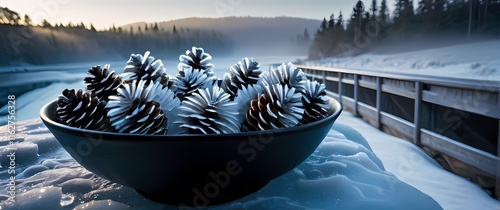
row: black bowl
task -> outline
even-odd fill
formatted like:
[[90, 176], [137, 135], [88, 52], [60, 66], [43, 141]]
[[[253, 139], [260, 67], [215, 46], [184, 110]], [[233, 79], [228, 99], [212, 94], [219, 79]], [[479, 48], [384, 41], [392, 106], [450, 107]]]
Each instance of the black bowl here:
[[40, 118], [60, 143], [77, 162], [90, 171], [108, 180], [134, 188], [140, 193], [151, 200], [171, 205], [204, 206], [224, 203], [241, 198], [262, 188], [271, 180], [284, 174], [298, 165], [308, 157], [317, 147], [324, 138], [341, 112], [342, 106], [335, 100], [330, 98], [330, 115], [326, 118], [309, 124], [288, 128], [276, 129], [264, 131], [217, 135], [142, 135], [114, 133], [74, 128], [61, 123], [55, 112], [57, 105], [55, 101], [47, 104], [40, 110]]

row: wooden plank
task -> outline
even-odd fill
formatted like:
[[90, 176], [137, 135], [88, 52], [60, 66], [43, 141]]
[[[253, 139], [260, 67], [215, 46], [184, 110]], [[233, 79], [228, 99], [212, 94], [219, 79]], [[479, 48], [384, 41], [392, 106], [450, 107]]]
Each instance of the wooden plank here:
[[358, 104], [359, 107], [358, 108], [359, 114], [372, 120], [375, 121], [377, 120], [377, 112], [376, 108], [370, 106], [364, 103], [360, 102]]
[[415, 129], [413, 124], [403, 119], [385, 112], [381, 112], [381, 123], [389, 127], [409, 136], [414, 136]]
[[327, 67], [311, 66], [296, 65], [297, 68], [318, 70], [321, 71], [335, 72], [351, 74], [356, 74], [375, 77], [380, 77], [393, 79], [397, 80], [414, 81], [419, 81], [428, 84], [439, 85], [453, 87], [476, 90], [484, 90], [495, 91], [499, 89], [500, 85], [500, 81], [487, 81], [475, 79], [457, 78], [452, 78], [444, 76], [438, 76], [417, 74], [397, 72], [386, 72], [374, 70], [359, 70]]
[[339, 81], [338, 77], [328, 76], [326, 76], [325, 80], [330, 81], [338, 82]]
[[497, 172], [497, 166], [498, 162], [497, 157], [491, 154], [456, 141], [447, 137], [437, 134], [431, 131], [425, 129], [421, 129], [421, 144], [451, 156], [465, 163], [469, 164], [478, 168], [490, 174], [493, 178]]
[[355, 107], [354, 99], [350, 98], [346, 96], [342, 96], [342, 98], [343, 104], [341, 104], [345, 107], [348, 107], [352, 109], [353, 111]]
[[355, 81], [354, 83], [354, 80], [350, 79], [342, 78], [342, 83], [347, 84], [354, 85]]
[[383, 84], [382, 87], [382, 91], [388, 93], [404, 97], [412, 99], [415, 98], [415, 92], [413, 91], [409, 91], [401, 88], [393, 87], [395, 86], [390, 86]]
[[441, 89], [433, 91], [424, 91], [423, 93], [422, 100], [427, 102], [461, 110], [485, 116], [495, 118], [500, 118], [500, 110], [497, 105], [491, 101], [497, 101], [500, 96], [498, 96], [498, 93], [487, 93], [489, 92], [476, 93], [471, 96], [469, 91], [458, 93], [455, 88], [451, 89]]
[[375, 90], [376, 90], [377, 86], [377, 84], [375, 83], [368, 82], [361, 80], [359, 82], [359, 86], [370, 89]]

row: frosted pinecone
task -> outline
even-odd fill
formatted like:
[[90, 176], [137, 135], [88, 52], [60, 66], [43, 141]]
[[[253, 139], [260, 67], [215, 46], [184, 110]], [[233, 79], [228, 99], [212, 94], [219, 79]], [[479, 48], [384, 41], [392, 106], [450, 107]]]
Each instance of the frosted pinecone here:
[[241, 60], [236, 64], [232, 65], [230, 69], [230, 73], [225, 73], [222, 82], [222, 88], [228, 93], [232, 95], [230, 99], [234, 99], [237, 95], [238, 90], [242, 89], [242, 87], [247, 87], [248, 85], [252, 85], [257, 83], [259, 79], [259, 75], [263, 72], [260, 69], [258, 62], [254, 61], [253, 58], [250, 59], [246, 57]]
[[284, 64], [284, 63], [277, 68], [269, 71], [263, 72], [261, 76], [260, 84], [263, 84], [264, 80], [267, 84], [279, 84], [286, 85], [290, 88], [294, 88], [298, 91], [302, 92], [304, 89], [302, 81], [306, 81], [307, 77], [306, 76], [301, 69], [296, 68], [293, 64], [289, 62], [288, 64]]
[[203, 89], [212, 86], [216, 82], [215, 77], [211, 77], [204, 73], [204, 70], [196, 69], [191, 68], [193, 67], [186, 67], [183, 71], [179, 71], [179, 73], [174, 81], [177, 89], [176, 93], [178, 97], [182, 100], [186, 97], [192, 94], [198, 89]]
[[94, 66], [88, 70], [88, 76], [84, 78], [84, 81], [87, 86], [87, 91], [90, 92], [92, 97], [96, 97], [101, 100], [107, 100], [109, 95], [115, 95], [118, 88], [122, 82], [121, 76], [116, 75], [115, 71], [110, 71], [110, 65], [108, 64], [101, 68], [101, 66]]
[[304, 105], [305, 109], [303, 117], [300, 123], [305, 124], [320, 120], [328, 116], [329, 106], [329, 100], [326, 95], [325, 85], [317, 82], [316, 81], [312, 82], [308, 80], [304, 82], [304, 93], [302, 97], [302, 102]]
[[110, 95], [108, 104], [105, 107], [109, 109], [108, 114], [113, 127], [120, 133], [153, 134], [165, 134], [167, 130], [166, 126], [167, 122], [166, 113], [172, 110], [180, 105], [180, 101], [175, 96], [174, 92], [167, 88], [163, 88], [160, 83], [149, 83], [148, 85], [146, 80], [140, 80], [142, 81], [123, 84], [117, 91], [119, 95], [111, 96]]
[[74, 89], [65, 89], [58, 98], [57, 103], [57, 108], [56, 113], [61, 118], [63, 123], [70, 126], [78, 128], [95, 130], [102, 131], [112, 131], [113, 129], [110, 125], [109, 117], [107, 119], [107, 110], [105, 109], [106, 103], [105, 101], [101, 101], [96, 97], [92, 97], [91, 94], [82, 90], [75, 91]]
[[252, 100], [250, 110], [247, 112], [243, 130], [248, 131], [253, 131], [283, 128], [296, 126], [302, 118], [304, 112], [304, 108], [301, 99], [301, 94], [295, 91], [295, 88], [290, 88], [286, 85], [277, 84], [269, 85], [264, 84], [265, 89], [264, 93], [260, 95], [258, 99]]
[[[155, 57], [149, 56], [150, 52], [148, 50], [143, 56], [139, 54], [132, 54], [129, 59], [122, 75], [126, 83], [131, 83], [129, 82], [143, 80], [147, 81], [146, 84], [159, 82], [164, 81], [164, 83], [169, 82], [165, 80], [166, 70], [161, 60], [155, 60]], [[167, 83], [162, 85], [167, 86]]]
[[238, 104], [235, 102], [229, 99], [230, 95], [226, 93], [216, 85], [211, 86], [213, 87], [198, 90], [190, 96], [186, 97], [179, 108], [178, 120], [174, 123], [180, 124], [180, 128], [184, 129], [183, 133], [198, 134], [221, 134], [236, 133], [240, 131], [240, 124], [238, 118]]
[[184, 69], [189, 69], [189, 67], [196, 70], [204, 70], [201, 72], [204, 72], [209, 77], [214, 77], [214, 74], [213, 69], [214, 65], [210, 62], [212, 58], [211, 54], [205, 53], [203, 48], [198, 48], [193, 46], [191, 50], [187, 50], [185, 54], [186, 55], [180, 55], [179, 59], [180, 63], [178, 64], [178, 68], [179, 72], [186, 70]]
[[264, 92], [264, 87], [260, 85], [249, 85], [245, 87], [245, 86], [238, 90], [237, 95], [238, 96], [233, 99], [237, 103], [239, 107], [238, 112], [239, 112], [238, 117], [240, 124], [244, 124], [243, 123], [246, 117], [246, 113], [247, 113], [251, 106], [251, 101], [255, 99], [258, 99], [260, 95]]

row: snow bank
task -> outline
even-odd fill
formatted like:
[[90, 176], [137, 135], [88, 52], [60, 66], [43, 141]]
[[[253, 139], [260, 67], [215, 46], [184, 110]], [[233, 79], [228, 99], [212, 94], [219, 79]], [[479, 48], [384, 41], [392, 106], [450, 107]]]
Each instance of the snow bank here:
[[[442, 209], [430, 196], [401, 181], [391, 173], [385, 170], [383, 163], [371, 150], [366, 140], [357, 132], [349, 126], [337, 123], [315, 152], [305, 161], [295, 169], [269, 183], [266, 187], [258, 192], [236, 201], [226, 204], [211, 207], [211, 209], [322, 209], [407, 209], [409, 205], [414, 209]], [[16, 166], [16, 192], [15, 203], [10, 202], [8, 196], [0, 196], [0, 206], [5, 209], [103, 209], [104, 207], [114, 209], [176, 209], [172, 206], [167, 206], [147, 200], [132, 189], [103, 179], [86, 170], [78, 164], [58, 145], [43, 142], [52, 142], [56, 141], [38, 119], [19, 123], [19, 142], [15, 147], [22, 144], [32, 144], [37, 145], [37, 157], [28, 159]], [[7, 172], [6, 164], [0, 170], [0, 180], [8, 180], [10, 176]], [[9, 181], [0, 181], [2, 193], [7, 193], [9, 186]], [[25, 153], [32, 154], [31, 150], [17, 149], [16, 156]], [[10, 146], [3, 144], [0, 151], [7, 151]], [[0, 129], [3, 133], [8, 129], [4, 125]]]
[[429, 75], [462, 78], [471, 78], [481, 80], [500, 80], [500, 61], [499, 57], [500, 51], [500, 40], [488, 41], [456, 45], [445, 47], [440, 47], [431, 49], [391, 54], [383, 54], [367, 53], [352, 57], [342, 58], [328, 58], [320, 60], [306, 62], [305, 65], [370, 70], [385, 72], [402, 72]]

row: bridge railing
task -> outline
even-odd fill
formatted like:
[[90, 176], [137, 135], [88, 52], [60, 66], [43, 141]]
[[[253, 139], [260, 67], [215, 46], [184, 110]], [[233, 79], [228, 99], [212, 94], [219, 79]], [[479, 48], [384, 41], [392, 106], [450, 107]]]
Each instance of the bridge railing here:
[[[328, 95], [335, 98], [342, 104], [344, 108], [363, 118], [371, 124], [385, 131], [405, 138], [435, 154], [444, 154], [448, 161], [458, 160], [467, 164], [479, 172], [472, 175], [464, 174], [487, 188], [495, 188], [495, 194], [498, 200], [500, 192], [500, 81], [486, 81], [403, 73], [393, 73], [296, 65], [302, 69], [310, 79], [316, 80], [326, 85]], [[486, 184], [484, 179], [492, 180]]]

